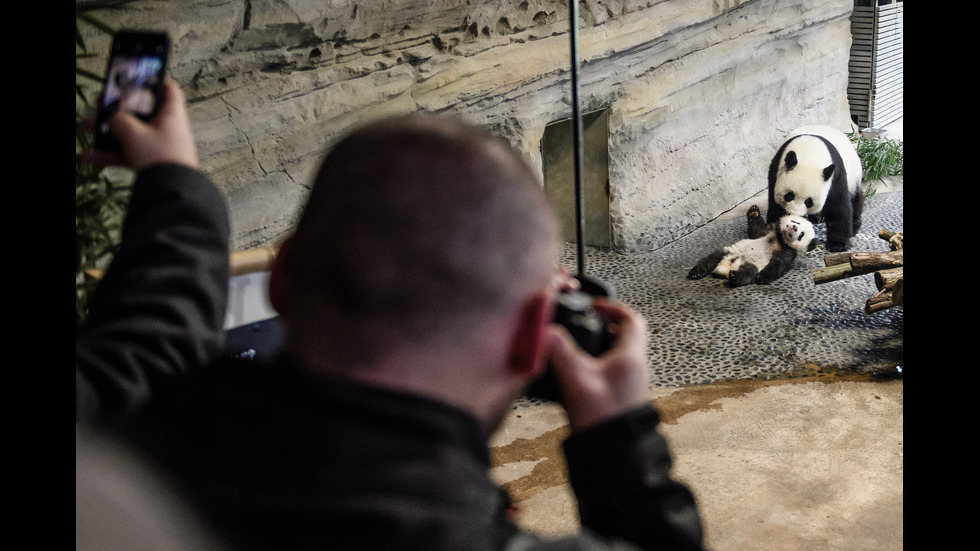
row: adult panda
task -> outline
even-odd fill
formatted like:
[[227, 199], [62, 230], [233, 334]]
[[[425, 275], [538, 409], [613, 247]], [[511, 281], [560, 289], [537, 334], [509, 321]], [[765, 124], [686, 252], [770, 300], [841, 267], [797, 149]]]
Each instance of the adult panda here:
[[771, 162], [768, 175], [768, 210], [766, 219], [769, 224], [775, 222], [785, 215], [806, 216], [816, 223], [825, 220], [827, 233], [827, 249], [836, 252], [845, 251], [850, 247], [849, 239], [860, 230], [863, 207], [862, 172], [861, 161], [849, 139], [843, 132], [828, 126], [810, 125], [795, 129], [778, 150]]

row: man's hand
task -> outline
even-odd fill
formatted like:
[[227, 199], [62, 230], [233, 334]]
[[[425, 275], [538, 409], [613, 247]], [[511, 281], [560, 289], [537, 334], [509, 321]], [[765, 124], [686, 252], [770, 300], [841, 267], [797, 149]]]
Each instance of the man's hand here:
[[597, 298], [593, 306], [615, 332], [613, 346], [599, 357], [593, 357], [580, 348], [566, 329], [558, 325], [552, 325], [551, 362], [562, 391], [562, 403], [567, 413], [572, 430], [579, 431], [632, 410], [649, 402], [646, 344], [646, 321], [626, 305]]
[[173, 81], [167, 80], [165, 84], [165, 92], [163, 102], [156, 116], [145, 123], [130, 112], [117, 111], [110, 119], [110, 128], [113, 135], [119, 142], [122, 150], [121, 154], [115, 154], [103, 151], [86, 151], [86, 160], [95, 164], [125, 166], [137, 171], [154, 164], [163, 163], [174, 163], [184, 165], [195, 169], [199, 168], [199, 159], [187, 111], [184, 93]]

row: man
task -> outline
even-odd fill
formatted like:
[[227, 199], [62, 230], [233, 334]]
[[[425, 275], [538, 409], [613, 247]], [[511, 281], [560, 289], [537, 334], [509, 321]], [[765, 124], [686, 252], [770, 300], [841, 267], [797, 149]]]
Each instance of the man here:
[[[246, 549], [523, 549], [610, 548], [631, 545], [660, 549], [700, 549], [701, 530], [692, 494], [669, 476], [670, 459], [664, 439], [655, 430], [660, 419], [648, 403], [644, 321], [624, 305], [602, 302], [596, 306], [617, 330], [614, 347], [598, 359], [581, 351], [563, 328], [553, 325], [558, 238], [555, 220], [533, 172], [508, 145], [454, 119], [415, 115], [368, 124], [337, 143], [324, 160], [295, 233], [280, 249], [270, 280], [270, 296], [287, 329], [282, 355], [272, 367], [228, 361], [193, 374], [151, 402], [126, 430], [135, 443], [171, 472], [193, 502], [234, 547]], [[541, 374], [550, 357], [573, 433], [566, 446], [572, 483], [581, 504], [584, 533], [554, 543], [519, 530], [507, 513], [508, 500], [490, 478], [487, 440], [522, 389]]]
[[90, 150], [84, 153], [90, 162], [129, 167], [136, 175], [119, 251], [91, 300], [86, 324], [76, 330], [76, 549], [219, 550], [225, 545], [201, 520], [164, 477], [120, 441], [103, 432], [104, 427], [136, 413], [165, 385], [214, 361], [221, 351], [229, 274], [229, 222], [223, 196], [201, 170], [182, 91], [169, 81], [159, 115], [147, 123], [124, 111], [113, 114], [112, 129], [122, 146], [122, 155]]

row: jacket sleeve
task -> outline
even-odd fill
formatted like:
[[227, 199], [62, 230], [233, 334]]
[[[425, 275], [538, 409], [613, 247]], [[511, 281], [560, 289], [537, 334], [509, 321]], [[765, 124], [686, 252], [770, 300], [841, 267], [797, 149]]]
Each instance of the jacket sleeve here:
[[572, 436], [563, 445], [568, 464], [570, 481], [578, 502], [581, 521], [584, 527], [606, 538], [626, 540], [645, 549], [672, 550], [702, 550], [702, 527], [693, 494], [686, 486], [671, 477], [672, 462], [667, 441], [657, 429], [661, 420], [654, 407], [644, 407]]
[[86, 323], [76, 331], [76, 422], [127, 413], [144, 403], [157, 385], [176, 375], [205, 364], [221, 351], [228, 284], [230, 224], [224, 199], [208, 177], [199, 171], [178, 165], [157, 165], [141, 171], [136, 178], [117, 254], [91, 299]]

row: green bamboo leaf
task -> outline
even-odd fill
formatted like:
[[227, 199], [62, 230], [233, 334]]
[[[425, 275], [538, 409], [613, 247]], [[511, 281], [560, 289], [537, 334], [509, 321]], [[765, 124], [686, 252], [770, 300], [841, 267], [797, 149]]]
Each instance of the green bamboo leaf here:
[[76, 324], [82, 323], [87, 315], [88, 297], [92, 288], [84, 275], [86, 270], [103, 266], [115, 254], [119, 244], [119, 236], [130, 196], [130, 183], [115, 181], [100, 168], [84, 163], [80, 153], [92, 145], [92, 137], [83, 122], [91, 108], [86, 87], [79, 84], [78, 79], [102, 83], [103, 76], [78, 66], [78, 62], [96, 57], [86, 51], [86, 45], [78, 26], [80, 22], [91, 26], [101, 32], [112, 35], [115, 31], [97, 19], [85, 8], [76, 7], [76, 98], [81, 101], [76, 101]]
[[854, 145], [862, 164], [864, 182], [879, 180], [887, 176], [903, 175], [903, 142], [899, 140], [893, 140], [885, 138], [879, 139], [871, 139], [860, 135], [856, 130], [848, 135]]

